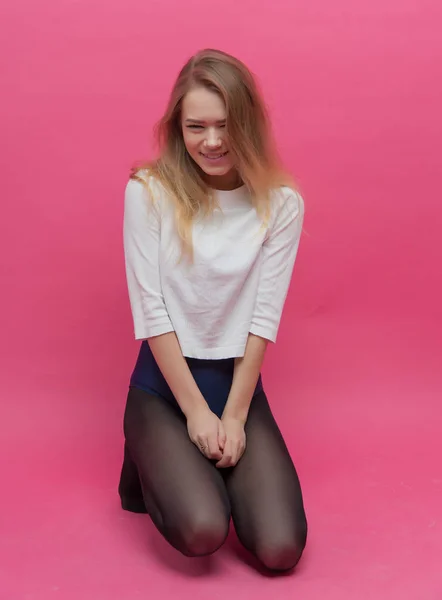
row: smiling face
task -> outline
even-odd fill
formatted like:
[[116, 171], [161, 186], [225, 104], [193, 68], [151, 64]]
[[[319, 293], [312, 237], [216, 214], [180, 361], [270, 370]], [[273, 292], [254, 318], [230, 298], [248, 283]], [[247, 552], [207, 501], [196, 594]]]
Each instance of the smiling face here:
[[229, 147], [226, 125], [226, 109], [222, 98], [216, 93], [204, 87], [194, 87], [183, 97], [181, 108], [181, 124], [184, 142], [187, 152], [204, 173], [207, 184], [216, 189], [233, 189], [239, 185], [238, 176]]

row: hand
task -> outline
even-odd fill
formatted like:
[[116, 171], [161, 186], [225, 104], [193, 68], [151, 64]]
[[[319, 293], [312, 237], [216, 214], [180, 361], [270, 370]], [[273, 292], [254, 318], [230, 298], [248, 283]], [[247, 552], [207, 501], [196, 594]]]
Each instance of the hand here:
[[216, 465], [219, 468], [223, 468], [232, 467], [236, 465], [244, 453], [246, 445], [246, 436], [244, 428], [244, 424], [241, 420], [230, 417], [221, 419], [224, 428], [226, 439], [224, 445], [222, 458], [218, 462]]
[[203, 408], [199, 408], [191, 413], [187, 419], [187, 428], [190, 439], [198, 448], [203, 455], [210, 459], [218, 460], [222, 458], [225, 441], [225, 435], [223, 423], [207, 406]]

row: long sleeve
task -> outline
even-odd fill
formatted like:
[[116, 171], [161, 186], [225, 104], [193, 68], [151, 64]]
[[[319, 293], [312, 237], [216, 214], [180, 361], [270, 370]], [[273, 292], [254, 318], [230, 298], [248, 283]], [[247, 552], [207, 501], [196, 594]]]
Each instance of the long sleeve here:
[[161, 286], [159, 262], [160, 226], [160, 217], [157, 204], [149, 197], [147, 189], [141, 182], [134, 180], [129, 180], [125, 192], [123, 235], [127, 283], [134, 325], [135, 339], [143, 339], [175, 331], [166, 308]]
[[287, 295], [298, 250], [304, 216], [304, 203], [302, 198], [299, 194], [288, 188], [284, 188], [283, 193], [284, 199], [278, 210], [269, 234], [263, 245], [262, 250], [259, 285], [250, 329], [250, 333], [264, 338], [272, 342], [276, 341], [277, 334], [283, 309]]

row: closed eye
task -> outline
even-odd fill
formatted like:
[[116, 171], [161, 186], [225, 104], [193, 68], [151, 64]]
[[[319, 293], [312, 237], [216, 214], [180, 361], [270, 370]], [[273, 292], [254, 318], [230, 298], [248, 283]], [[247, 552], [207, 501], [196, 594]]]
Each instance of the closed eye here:
[[[188, 123], [187, 128], [192, 129], [201, 129], [205, 128], [201, 125], [195, 124], [189, 124]], [[225, 128], [226, 126], [226, 124], [221, 124], [220, 123], [219, 128]]]

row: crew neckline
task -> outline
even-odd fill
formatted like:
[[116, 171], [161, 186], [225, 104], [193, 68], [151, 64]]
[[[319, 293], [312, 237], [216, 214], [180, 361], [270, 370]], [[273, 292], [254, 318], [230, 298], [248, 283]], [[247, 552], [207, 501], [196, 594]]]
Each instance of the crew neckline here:
[[218, 194], [229, 194], [237, 192], [242, 190], [246, 187], [245, 184], [243, 184], [231, 190], [223, 190], [215, 188], [212, 188], [213, 191]]
[[249, 201], [249, 196], [247, 193], [247, 188], [245, 184], [244, 184], [239, 187], [232, 190], [221, 190], [213, 189], [213, 192], [219, 205], [221, 208], [234, 207], [244, 203], [244, 201]]

